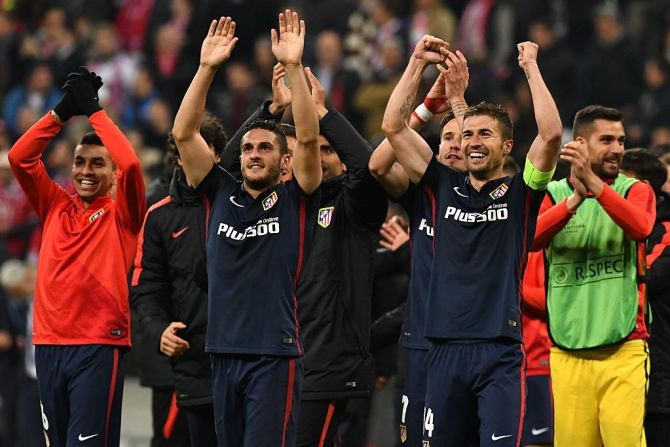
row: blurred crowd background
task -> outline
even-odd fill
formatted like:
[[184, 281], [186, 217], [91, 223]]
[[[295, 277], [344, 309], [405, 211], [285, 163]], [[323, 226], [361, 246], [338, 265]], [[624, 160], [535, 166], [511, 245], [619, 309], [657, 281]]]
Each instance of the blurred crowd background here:
[[[11, 172], [6, 155], [13, 142], [58, 102], [66, 75], [82, 64], [102, 76], [101, 103], [130, 139], [144, 167], [147, 184], [162, 175], [167, 136], [182, 97], [198, 65], [200, 45], [211, 20], [225, 14], [234, 17], [240, 39], [231, 59], [222, 68], [206, 104], [210, 111], [221, 118], [230, 136], [270, 94], [273, 61], [268, 30], [276, 25], [277, 13], [288, 5], [298, 10], [308, 23], [304, 61], [325, 86], [331, 101], [374, 146], [383, 138], [380, 127], [386, 103], [405, 66], [412, 48], [425, 33], [438, 36], [463, 52], [469, 61], [470, 85], [466, 98], [472, 104], [484, 99], [504, 104], [515, 122], [514, 158], [521, 164], [536, 131], [530, 93], [517, 61], [516, 42], [531, 40], [540, 45], [539, 66], [560, 110], [567, 141], [574, 112], [589, 103], [621, 108], [625, 116], [628, 148], [645, 147], [670, 164], [670, 0], [549, 0], [215, 0], [0, 0], [0, 266], [0, 447], [5, 432], [19, 430], [21, 402], [8, 411], [9, 395], [23, 395], [33, 403], [36, 395], [18, 391], [24, 381], [32, 391], [34, 376], [30, 352], [30, 306], [40, 234], [39, 224]], [[73, 119], [49, 146], [44, 161], [53, 178], [67, 188], [72, 188], [69, 178], [73, 149], [87, 126], [86, 119]], [[394, 361], [379, 361], [378, 376], [391, 377], [395, 374]], [[376, 300], [373, 317], [395, 307], [399, 303]], [[438, 141], [437, 128], [429, 126], [425, 132], [429, 141]], [[437, 72], [426, 73], [424, 91], [432, 84]]]

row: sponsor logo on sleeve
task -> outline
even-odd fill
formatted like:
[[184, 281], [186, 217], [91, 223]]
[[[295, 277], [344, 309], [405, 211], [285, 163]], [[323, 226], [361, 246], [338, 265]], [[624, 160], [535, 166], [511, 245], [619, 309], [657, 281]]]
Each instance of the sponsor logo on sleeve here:
[[334, 209], [333, 205], [329, 207], [325, 207], [318, 210], [317, 221], [318, 225], [322, 227], [322, 228], [326, 228], [330, 225]]

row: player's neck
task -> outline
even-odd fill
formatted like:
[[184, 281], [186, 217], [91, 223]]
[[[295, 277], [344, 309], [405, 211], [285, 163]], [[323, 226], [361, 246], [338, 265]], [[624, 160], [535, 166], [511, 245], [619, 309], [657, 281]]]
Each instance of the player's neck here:
[[504, 171], [501, 169], [497, 169], [499, 170], [492, 171], [483, 176], [477, 177], [474, 176], [473, 173], [469, 173], [469, 181], [472, 187], [478, 191], [482, 189], [484, 185], [490, 181], [503, 177], [504, 177]]
[[246, 181], [244, 182], [243, 183], [243, 187], [244, 191], [252, 197], [252, 199], [256, 199], [257, 197], [268, 189], [274, 186], [279, 183], [278, 179], [277, 181], [271, 184], [261, 188], [255, 188], [249, 185]]

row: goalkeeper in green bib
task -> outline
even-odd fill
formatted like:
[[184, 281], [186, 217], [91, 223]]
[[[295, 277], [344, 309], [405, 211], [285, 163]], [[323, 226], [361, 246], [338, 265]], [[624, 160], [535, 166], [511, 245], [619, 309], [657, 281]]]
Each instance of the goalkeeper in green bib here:
[[588, 106], [576, 113], [573, 129], [574, 140], [561, 149], [561, 158], [571, 164], [570, 178], [550, 183], [541, 210], [532, 250], [544, 249], [547, 275], [546, 279], [548, 326], [553, 345], [550, 358], [555, 411], [554, 447], [646, 446], [643, 424], [649, 362], [647, 342], [645, 287], [643, 281], [645, 270], [645, 240], [650, 233], [655, 219], [655, 195], [649, 185], [618, 173], [624, 149], [625, 133], [621, 114], [618, 110], [599, 106]]

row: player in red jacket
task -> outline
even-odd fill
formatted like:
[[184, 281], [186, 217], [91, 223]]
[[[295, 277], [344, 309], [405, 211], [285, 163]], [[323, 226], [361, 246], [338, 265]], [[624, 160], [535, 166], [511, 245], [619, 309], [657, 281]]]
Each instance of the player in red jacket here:
[[[47, 444], [53, 447], [86, 443], [91, 446], [119, 446], [123, 372], [122, 363], [123, 353], [130, 345], [130, 335], [127, 278], [145, 211], [145, 192], [140, 164], [129, 142], [98, 104], [97, 91], [103, 81], [82, 67], [79, 73], [69, 75], [64, 95], [59, 104], [36, 123], [15, 143], [8, 156], [12, 169], [43, 225], [35, 294], [33, 340], [36, 347], [36, 363], [43, 422]], [[48, 143], [60, 131], [67, 120], [73, 115], [86, 115], [95, 131], [85, 135], [74, 151], [74, 161], [71, 175], [77, 193], [70, 195], [50, 179], [41, 158]], [[115, 199], [111, 194], [115, 185]]]

